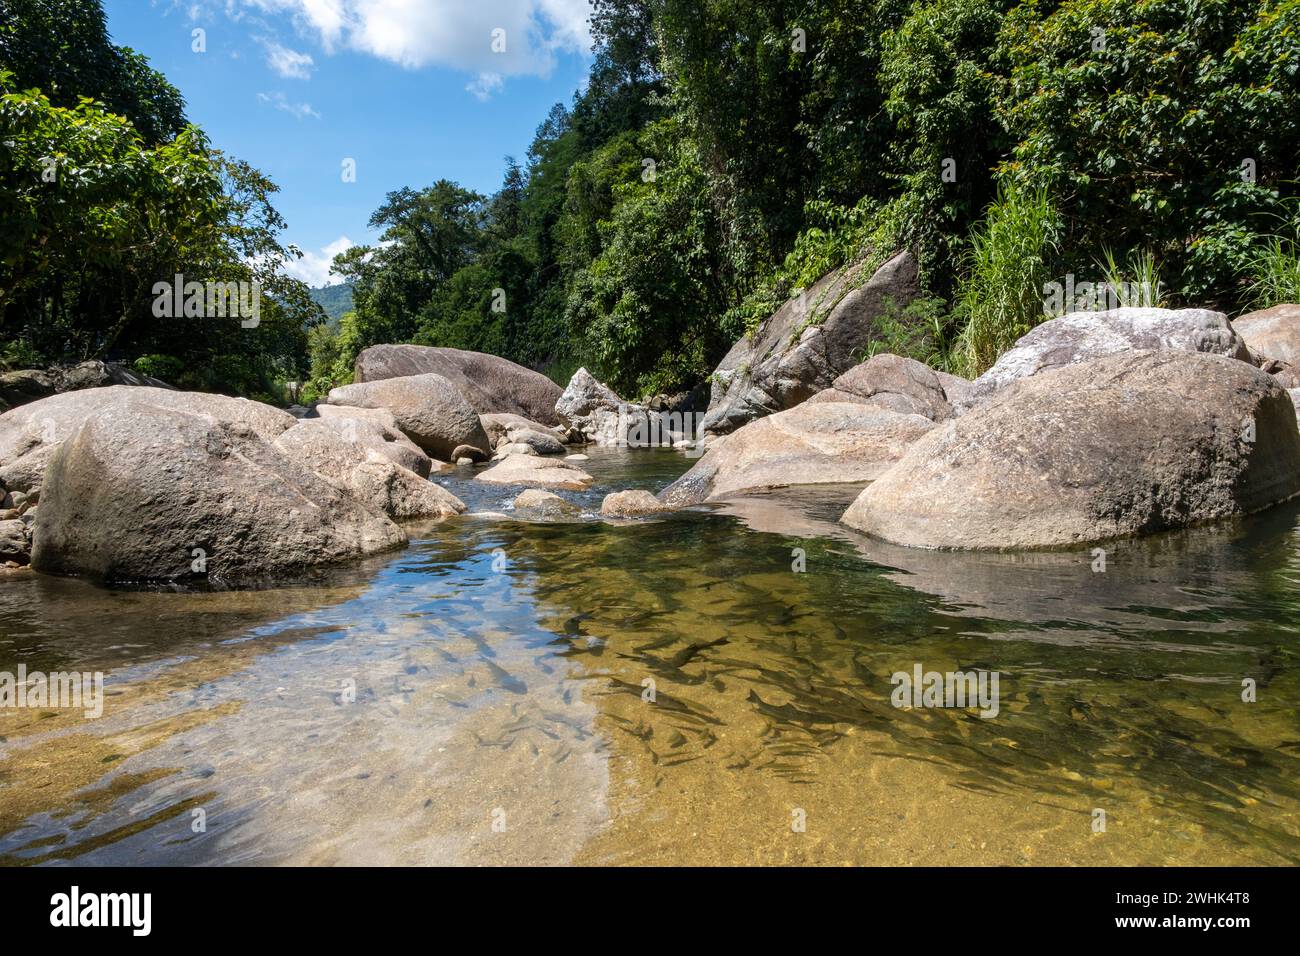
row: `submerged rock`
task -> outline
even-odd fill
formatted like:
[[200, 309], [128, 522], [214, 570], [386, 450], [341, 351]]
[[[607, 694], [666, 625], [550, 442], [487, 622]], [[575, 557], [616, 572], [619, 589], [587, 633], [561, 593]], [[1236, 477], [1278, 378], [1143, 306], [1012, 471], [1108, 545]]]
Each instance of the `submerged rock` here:
[[226, 584], [248, 583], [400, 547], [407, 537], [392, 521], [367, 507], [273, 445], [249, 425], [140, 400], [115, 403], [82, 422], [51, 456], [33, 534], [32, 567], [44, 573], [87, 576], [102, 582], [168, 582], [205, 578]]
[[626, 490], [609, 494], [604, 499], [601, 506], [601, 513], [606, 516], [625, 517], [648, 515], [673, 510], [670, 506], [662, 502], [647, 490]]
[[474, 480], [492, 484], [523, 485], [544, 488], [556, 488], [568, 490], [583, 490], [592, 485], [594, 478], [579, 468], [563, 460], [545, 459], [531, 455], [511, 454], [495, 465], [477, 475]]
[[822, 390], [832, 387], [836, 379], [854, 367], [866, 346], [880, 335], [876, 324], [884, 314], [907, 307], [918, 293], [918, 266], [912, 255], [905, 251], [890, 258], [865, 282], [860, 265], [834, 271], [821, 279], [808, 291], [790, 300], [763, 322], [754, 335], [739, 339], [712, 375], [713, 392], [702, 430], [710, 434], [726, 434], [758, 418], [796, 406]]
[[1300, 439], [1294, 406], [1274, 380], [1248, 363], [1224, 356], [1185, 351], [1136, 351], [1063, 367], [1021, 379], [963, 417], [947, 422], [916, 443], [902, 460], [862, 493], [841, 519], [849, 526], [894, 543], [927, 548], [1014, 549], [1076, 546], [1128, 535], [1145, 534], [1257, 511], [1300, 493]]
[[425, 452], [438, 459], [454, 461], [457, 447], [468, 446], [477, 449], [484, 459], [489, 455], [491, 445], [476, 412], [452, 383], [443, 376], [431, 373], [393, 378], [338, 387], [330, 391], [327, 404], [375, 409], [386, 409], [392, 413], [400, 429]]
[[659, 495], [660, 500], [677, 507], [720, 499], [742, 492], [793, 485], [854, 483], [874, 480], [903, 455], [911, 445], [936, 426], [924, 417], [859, 403], [821, 402], [807, 403], [751, 423], [729, 435], [717, 438], [694, 466]]
[[1223, 313], [1200, 309], [1129, 308], [1074, 312], [1042, 323], [1021, 338], [975, 381], [970, 394], [959, 410], [983, 401], [1012, 382], [1058, 368], [1137, 350], [1169, 351], [1216, 354], [1249, 362], [1250, 356], [1245, 344]]
[[411, 345], [376, 345], [362, 351], [355, 362], [355, 383], [368, 383], [400, 377], [436, 373], [451, 382], [478, 414], [507, 413], [518, 415], [549, 426], [559, 424], [555, 409], [562, 389], [544, 375], [494, 355], [457, 349]]
[[553, 493], [530, 487], [518, 495], [513, 502], [516, 512], [528, 517], [546, 518], [569, 517], [582, 513], [580, 507]]

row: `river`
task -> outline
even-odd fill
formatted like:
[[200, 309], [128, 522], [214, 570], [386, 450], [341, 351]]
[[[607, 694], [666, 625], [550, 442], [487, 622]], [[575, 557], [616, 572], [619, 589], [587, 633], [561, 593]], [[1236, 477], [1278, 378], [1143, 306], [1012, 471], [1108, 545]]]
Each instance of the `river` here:
[[[23, 572], [0, 579], [0, 669], [103, 671], [107, 696], [101, 718], [62, 708], [0, 710], [0, 863], [29, 864], [1297, 864], [1300, 853], [1300, 505], [1289, 505], [1243, 521], [1108, 547], [1102, 571], [1094, 554], [977, 555], [912, 551], [876, 543], [835, 524], [855, 488], [805, 488], [651, 519], [605, 522], [594, 516], [604, 493], [628, 487], [658, 491], [691, 463], [671, 451], [592, 450], [593, 490], [570, 496], [591, 512], [562, 524], [518, 522], [508, 513], [513, 492], [453, 477], [440, 479], [479, 514], [412, 529], [411, 547], [293, 587], [239, 592], [114, 591]], [[985, 719], [976, 709], [894, 707], [890, 675], [914, 670], [997, 672], [999, 713]]]

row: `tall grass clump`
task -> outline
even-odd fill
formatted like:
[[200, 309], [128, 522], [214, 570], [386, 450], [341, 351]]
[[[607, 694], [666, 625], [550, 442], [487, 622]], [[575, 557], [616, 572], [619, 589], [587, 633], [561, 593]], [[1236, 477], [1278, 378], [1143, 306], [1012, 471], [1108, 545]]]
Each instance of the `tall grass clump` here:
[[1057, 247], [1057, 217], [1044, 188], [1027, 190], [1004, 183], [1000, 184], [995, 202], [989, 208], [985, 219], [972, 236], [970, 249], [965, 258], [966, 270], [965, 286], [958, 298], [958, 311], [967, 321], [953, 354], [954, 366], [971, 378], [988, 369], [1003, 352], [1044, 318], [1043, 289], [1049, 275], [1049, 262]]
[[1254, 256], [1251, 263], [1252, 281], [1249, 294], [1249, 305], [1255, 309], [1264, 309], [1279, 304], [1300, 302], [1300, 250], [1294, 242], [1275, 237]]
[[1102, 259], [1097, 262], [1102, 271], [1104, 284], [1111, 292], [1104, 307], [1108, 307], [1112, 304], [1122, 307], [1165, 307], [1167, 302], [1160, 276], [1160, 265], [1153, 252], [1147, 251], [1130, 254], [1126, 267], [1122, 267], [1111, 248], [1103, 248]]

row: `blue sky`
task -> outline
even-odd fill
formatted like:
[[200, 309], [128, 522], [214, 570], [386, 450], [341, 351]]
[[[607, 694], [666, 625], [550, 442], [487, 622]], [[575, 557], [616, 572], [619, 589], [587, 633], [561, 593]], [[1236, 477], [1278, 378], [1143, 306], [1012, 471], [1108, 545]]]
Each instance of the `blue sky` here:
[[[330, 257], [345, 247], [377, 238], [365, 224], [387, 192], [404, 186], [421, 187], [445, 177], [487, 194], [499, 187], [507, 153], [522, 162], [535, 131], [554, 102], [569, 102], [586, 77], [589, 61], [588, 0], [104, 0], [113, 41], [140, 51], [185, 95], [188, 118], [204, 129], [217, 147], [262, 169], [282, 188], [274, 203], [289, 224], [284, 237], [307, 254], [292, 272], [315, 285], [325, 281]], [[342, 181], [345, 159], [356, 161], [356, 183]], [[195, 29], [202, 29], [206, 52], [194, 52]]]

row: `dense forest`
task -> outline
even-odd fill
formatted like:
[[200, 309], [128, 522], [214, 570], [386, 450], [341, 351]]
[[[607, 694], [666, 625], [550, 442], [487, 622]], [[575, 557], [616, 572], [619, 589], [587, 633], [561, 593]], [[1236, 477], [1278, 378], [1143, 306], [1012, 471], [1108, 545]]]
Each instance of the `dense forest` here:
[[[325, 320], [304, 283], [285, 277], [282, 266], [296, 254], [279, 239], [285, 224], [271, 202], [278, 187], [251, 165], [213, 149], [202, 131], [185, 119], [183, 96], [138, 53], [111, 43], [100, 0], [0, 0], [0, 315], [0, 363], [15, 368], [110, 358], [179, 386], [280, 401], [284, 383], [306, 372], [307, 328]], [[179, 274], [198, 282], [259, 282], [263, 296], [259, 325], [254, 328], [196, 318], [154, 316], [154, 284]]]
[[[1158, 282], [1160, 303], [1212, 306], [1234, 314], [1253, 305], [1300, 300], [1296, 202], [1300, 202], [1300, 0], [1025, 0], [594, 0], [591, 23], [595, 54], [586, 88], [543, 118], [525, 158], [506, 160], [500, 190], [488, 197], [447, 180], [394, 188], [370, 219], [382, 242], [338, 256], [334, 272], [350, 283], [356, 308], [328, 326], [303, 285], [284, 278], [273, 184], [247, 165], [218, 153], [184, 117], [181, 96], [136, 54], [110, 44], [97, 2], [0, 0], [3, 263], [0, 273], [0, 336], [8, 365], [114, 354], [159, 377], [190, 386], [260, 395], [286, 379], [308, 377], [308, 398], [350, 380], [356, 353], [374, 342], [412, 342], [487, 351], [545, 371], [561, 383], [581, 364], [630, 398], [683, 390], [704, 381], [727, 348], [784, 300], [834, 267], [910, 248], [921, 262], [924, 293], [886, 345], [956, 372], [975, 375], [1044, 314], [1044, 283], [1068, 274], [1091, 281]], [[209, 323], [197, 331], [150, 317], [147, 288], [180, 265], [219, 279], [256, 271], [274, 304], [254, 336]], [[43, 157], [58, 156], [61, 190], [42, 182]]]

